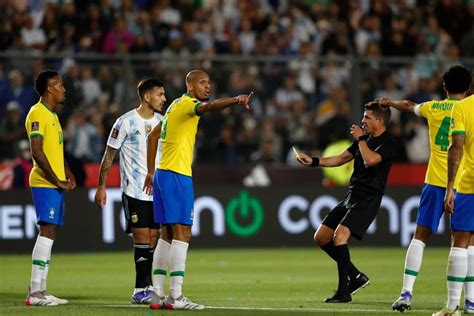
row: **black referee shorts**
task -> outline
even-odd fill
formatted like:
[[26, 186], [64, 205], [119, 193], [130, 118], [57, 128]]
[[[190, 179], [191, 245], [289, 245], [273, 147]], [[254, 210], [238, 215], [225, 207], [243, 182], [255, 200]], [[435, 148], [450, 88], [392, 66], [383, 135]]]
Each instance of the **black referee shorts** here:
[[144, 201], [133, 198], [123, 193], [122, 196], [122, 200], [125, 216], [127, 223], [126, 233], [128, 234], [131, 233], [131, 228], [142, 228], [159, 229], [160, 225], [155, 223], [154, 219], [153, 206], [153, 201]]
[[351, 190], [346, 195], [343, 200], [338, 203], [329, 213], [325, 218], [322, 223], [332, 229], [335, 230], [339, 224], [341, 224], [349, 228], [352, 236], [360, 240], [361, 240], [370, 225], [375, 218], [379, 210], [383, 195], [379, 194], [372, 194], [362, 191], [355, 191]]

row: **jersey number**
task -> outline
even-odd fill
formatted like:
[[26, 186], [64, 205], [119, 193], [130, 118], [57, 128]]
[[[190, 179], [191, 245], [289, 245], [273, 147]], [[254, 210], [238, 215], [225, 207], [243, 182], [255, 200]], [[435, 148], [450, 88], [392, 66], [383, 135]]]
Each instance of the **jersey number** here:
[[449, 146], [449, 133], [450, 121], [450, 117], [446, 116], [447, 117], [444, 117], [439, 129], [436, 135], [435, 140], [435, 144], [440, 146], [440, 150], [443, 151], [447, 151]]

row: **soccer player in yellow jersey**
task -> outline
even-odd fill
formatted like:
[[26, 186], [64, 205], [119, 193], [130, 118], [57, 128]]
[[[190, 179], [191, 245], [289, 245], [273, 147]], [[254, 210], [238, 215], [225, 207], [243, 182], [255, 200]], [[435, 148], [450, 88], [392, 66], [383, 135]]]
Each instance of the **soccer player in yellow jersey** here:
[[[474, 251], [473, 245], [474, 233], [474, 94], [457, 104], [452, 111], [452, 142], [448, 154], [446, 196], [444, 202], [446, 211], [451, 214], [452, 244], [449, 255], [447, 270], [447, 282], [448, 294], [446, 306], [439, 312], [432, 316], [461, 315], [459, 308], [463, 284], [465, 285], [465, 295], [464, 314], [474, 314]], [[455, 180], [459, 169], [460, 177], [456, 194], [454, 190]], [[464, 156], [464, 164], [461, 170], [460, 163]]]
[[[168, 108], [163, 119], [150, 133], [148, 139], [147, 162], [148, 174], [145, 181], [144, 190], [149, 194], [153, 193], [154, 211], [155, 221], [162, 225], [161, 232], [153, 259], [153, 280], [154, 292], [150, 305], [150, 309], [158, 309], [164, 307], [168, 309], [188, 309], [197, 310], [204, 309], [203, 305], [195, 303], [182, 295], [182, 286], [188, 247], [191, 237], [191, 227], [193, 223], [193, 215], [194, 195], [192, 179], [192, 166], [195, 138], [199, 120], [201, 115], [208, 111], [218, 111], [232, 105], [240, 105], [248, 109], [252, 94], [208, 101], [211, 89], [210, 79], [207, 73], [201, 70], [193, 70], [187, 74], [186, 79], [187, 93], [175, 100]], [[162, 156], [155, 173], [155, 159], [158, 141], [161, 137]], [[169, 293], [165, 300], [164, 285], [169, 261], [170, 283]]]
[[46, 282], [51, 256], [51, 250], [58, 231], [58, 227], [64, 224], [64, 191], [73, 190], [76, 186], [75, 179], [64, 158], [62, 129], [57, 115], [54, 111], [57, 106], [65, 100], [65, 90], [62, 79], [56, 71], [46, 70], [40, 73], [35, 80], [35, 89], [40, 97], [39, 102], [32, 106], [26, 118], [25, 125], [30, 142], [30, 147], [34, 165], [29, 179], [39, 227], [39, 233], [32, 254], [32, 269], [30, 285], [26, 305], [51, 306], [66, 304], [67, 300], [58, 298], [48, 293], [46, 289]]
[[399, 298], [393, 303], [392, 308], [401, 312], [411, 308], [412, 293], [415, 281], [421, 267], [424, 249], [427, 242], [432, 233], [437, 231], [444, 210], [443, 201], [445, 193], [447, 168], [447, 156], [450, 139], [449, 133], [451, 109], [464, 97], [470, 86], [471, 80], [470, 72], [464, 67], [457, 65], [446, 70], [442, 77], [443, 85], [447, 98], [439, 101], [430, 101], [419, 104], [408, 101], [394, 101], [384, 98], [379, 100], [380, 106], [393, 107], [401, 111], [413, 113], [426, 119], [429, 127], [430, 145], [430, 157], [424, 184], [422, 190], [419, 208], [417, 215], [417, 224], [414, 236], [408, 248], [405, 261], [402, 290]]

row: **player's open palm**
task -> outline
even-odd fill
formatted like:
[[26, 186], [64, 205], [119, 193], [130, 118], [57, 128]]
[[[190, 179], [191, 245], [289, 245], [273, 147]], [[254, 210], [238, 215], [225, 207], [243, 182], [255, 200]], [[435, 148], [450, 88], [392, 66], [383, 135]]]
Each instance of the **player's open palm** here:
[[103, 208], [106, 203], [107, 197], [105, 188], [101, 187], [99, 187], [96, 192], [95, 195], [95, 203], [98, 207]]
[[152, 195], [153, 193], [153, 181], [152, 179], [153, 175], [151, 174], [147, 174], [144, 184], [143, 189], [147, 195]]
[[302, 152], [300, 152], [299, 155], [299, 159], [297, 159], [299, 163], [303, 164], [304, 165], [310, 166], [312, 163], [312, 158], [308, 155]]

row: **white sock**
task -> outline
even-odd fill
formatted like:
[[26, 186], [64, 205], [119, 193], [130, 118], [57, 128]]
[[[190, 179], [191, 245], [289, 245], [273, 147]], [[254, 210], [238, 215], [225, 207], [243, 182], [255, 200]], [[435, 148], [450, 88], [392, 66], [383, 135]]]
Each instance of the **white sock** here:
[[465, 299], [469, 300], [470, 302], [474, 302], [474, 246], [469, 246], [467, 251], [468, 255], [468, 267], [467, 276], [464, 284], [465, 290], [465, 294], [464, 292]]
[[403, 278], [403, 282], [402, 293], [407, 291], [412, 293], [414, 284], [421, 267], [425, 245], [426, 244], [421, 241], [413, 238], [407, 250], [405, 262], [405, 266]]
[[467, 249], [455, 247], [451, 247], [449, 255], [447, 270], [447, 282], [448, 294], [447, 309], [453, 310], [460, 305], [460, 301], [462, 290], [463, 285], [467, 274]]
[[185, 242], [176, 240], [172, 240], [170, 251], [170, 290], [169, 295], [173, 298], [179, 297], [182, 293], [182, 287], [184, 275], [185, 267], [187, 252], [189, 244]]
[[45, 268], [44, 269], [43, 276], [42, 274], [40, 289], [41, 291], [45, 291], [47, 288], [47, 277], [48, 275], [51, 258], [52, 246], [49, 250]]
[[[41, 290], [41, 284], [45, 271], [47, 264], [49, 254], [50, 255], [52, 247], [54, 240], [38, 235], [35, 245], [32, 252], [32, 270], [30, 282], [30, 292], [33, 293]], [[46, 283], [46, 279], [44, 282]]]
[[169, 257], [170, 249], [171, 245], [166, 241], [160, 238], [158, 241], [153, 257], [152, 269], [153, 271], [152, 276], [152, 280], [155, 293], [160, 296], [164, 296], [164, 286], [166, 278], [166, 274], [168, 269], [169, 263]]

